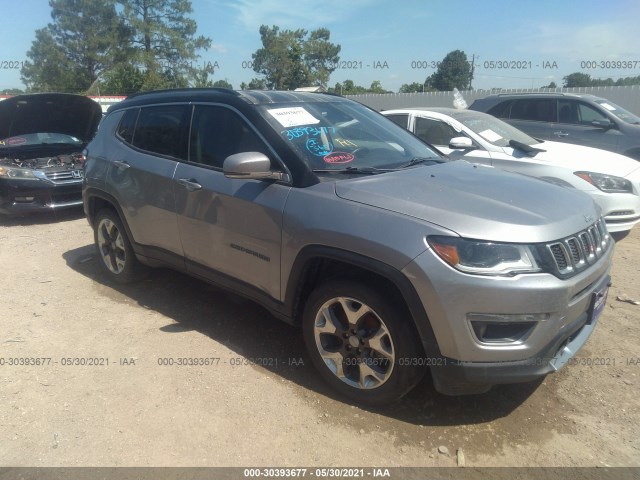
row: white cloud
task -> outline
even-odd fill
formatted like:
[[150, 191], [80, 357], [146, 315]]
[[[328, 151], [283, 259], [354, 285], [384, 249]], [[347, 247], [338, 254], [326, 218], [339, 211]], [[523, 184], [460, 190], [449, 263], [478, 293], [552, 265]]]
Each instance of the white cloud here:
[[227, 53], [228, 51], [227, 47], [221, 44], [212, 44], [210, 48], [210, 50], [218, 53]]
[[549, 60], [556, 58], [576, 61], [585, 60], [636, 59], [637, 53], [640, 49], [640, 41], [637, 35], [637, 26], [625, 23], [603, 23], [579, 26], [566, 23], [543, 24], [539, 26], [532, 32], [524, 37], [519, 50], [550, 56]]
[[354, 14], [362, 15], [363, 9], [380, 0], [325, 0], [321, 2], [317, 0], [298, 0], [291, 2], [280, 0], [234, 0], [226, 4], [237, 11], [239, 22], [249, 30], [256, 31], [262, 24], [269, 25], [277, 25], [283, 28], [315, 28], [328, 25], [337, 21], [346, 19]]

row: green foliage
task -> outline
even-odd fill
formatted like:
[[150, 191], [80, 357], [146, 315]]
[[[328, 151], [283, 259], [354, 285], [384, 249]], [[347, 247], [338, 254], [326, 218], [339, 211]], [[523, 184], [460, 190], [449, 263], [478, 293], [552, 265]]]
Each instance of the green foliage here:
[[148, 90], [160, 88], [181, 87], [187, 86], [190, 79], [195, 82], [206, 83], [208, 74], [203, 78], [203, 73], [197, 71], [193, 64], [200, 56], [196, 51], [207, 50], [211, 45], [211, 39], [203, 36], [196, 36], [197, 26], [196, 21], [188, 17], [193, 11], [190, 0], [119, 0], [123, 7], [123, 15], [126, 24], [131, 31], [131, 43], [134, 50], [132, 57], [133, 63], [144, 71], [144, 79], [141, 89]]
[[213, 73], [212, 67], [200, 71], [193, 66], [199, 57], [198, 50], [210, 48], [211, 40], [202, 36], [196, 36], [197, 24], [190, 16], [192, 12], [191, 0], [50, 0], [52, 22], [46, 27], [38, 30], [21, 73], [22, 79], [29, 91], [53, 91], [125, 94], [143, 90], [174, 87], [187, 87], [189, 83], [210, 84], [208, 76]]
[[241, 83], [240, 88], [242, 90], [266, 90], [267, 88], [266, 80], [264, 79], [254, 78], [247, 84], [244, 82]]
[[541, 87], [542, 88], [554, 89], [557, 88], [557, 84], [553, 81], [549, 83], [551, 84]]
[[640, 76], [620, 78], [614, 81], [612, 78], [602, 79], [594, 79], [588, 74], [576, 72], [564, 77], [563, 76], [564, 88], [581, 87], [615, 86], [640, 85]]
[[214, 82], [212, 86], [215, 87], [222, 88], [233, 89], [233, 88], [232, 84], [225, 80], [219, 80], [215, 82]]
[[564, 82], [563, 86], [568, 88], [575, 87], [583, 87], [592, 86], [592, 80], [589, 74], [577, 72], [563, 77], [563, 82]]
[[385, 93], [392, 93], [382, 87], [380, 81], [376, 80], [372, 82], [371, 86], [368, 88], [356, 85], [352, 80], [346, 80], [341, 83], [336, 83], [334, 87], [328, 89], [328, 92], [333, 93], [339, 94], [344, 96], [349, 95], [354, 95], [370, 93], [376, 93], [380, 94]]
[[51, 91], [80, 92], [89, 88], [99, 75], [123, 60], [127, 51], [119, 46], [123, 43], [126, 45], [127, 31], [115, 8], [115, 0], [50, 0], [52, 22], [46, 27], [35, 31], [36, 37], [27, 55], [28, 59], [21, 72], [22, 80], [30, 91]]
[[471, 65], [465, 53], [460, 50], [455, 50], [448, 53], [440, 63], [435, 73], [426, 78], [425, 85], [439, 91], [451, 91], [455, 88], [462, 90], [469, 88], [473, 79]]
[[314, 85], [326, 85], [339, 60], [340, 46], [330, 42], [330, 31], [323, 28], [315, 30], [310, 33], [303, 29], [291, 30], [280, 30], [278, 26], [269, 27], [263, 24], [259, 29], [262, 46], [252, 55], [254, 72], [264, 76], [267, 88], [287, 90], [293, 90], [300, 87]]
[[132, 65], [127, 64], [123, 64], [115, 67], [107, 72], [103, 75], [103, 81], [97, 85], [95, 91], [90, 93], [106, 95], [128, 95], [139, 91], [142, 89], [145, 79], [144, 73], [138, 68]]
[[402, 84], [399, 90], [399, 93], [420, 93], [425, 92], [434, 91], [434, 88], [427, 86], [426, 83], [422, 84], [417, 82], [414, 82], [410, 84]]

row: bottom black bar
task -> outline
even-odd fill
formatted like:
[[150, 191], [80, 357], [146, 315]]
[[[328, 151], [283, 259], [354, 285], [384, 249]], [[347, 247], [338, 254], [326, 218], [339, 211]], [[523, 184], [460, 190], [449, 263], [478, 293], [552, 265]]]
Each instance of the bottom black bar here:
[[255, 467], [240, 468], [234, 467], [191, 467], [187, 468], [171, 467], [55, 467], [48, 468], [25, 467], [0, 467], [0, 480], [191, 480], [226, 480], [266, 478], [275, 479], [289, 478], [324, 479], [371, 479], [376, 478], [398, 480], [581, 480], [640, 480], [640, 467], [507, 467], [493, 468], [471, 467], [464, 468], [456, 467], [395, 467], [391, 468], [379, 467]]

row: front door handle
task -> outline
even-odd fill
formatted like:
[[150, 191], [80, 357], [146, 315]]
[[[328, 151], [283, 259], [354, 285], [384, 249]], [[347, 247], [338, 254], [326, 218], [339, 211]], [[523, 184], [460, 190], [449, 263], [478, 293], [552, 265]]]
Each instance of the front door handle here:
[[113, 162], [115, 166], [122, 169], [126, 169], [130, 168], [130, 165], [125, 161], [115, 161]]
[[569, 136], [569, 133], [560, 131], [556, 132], [553, 132], [553, 134], [559, 137], [564, 137]]
[[194, 191], [199, 190], [203, 187], [194, 179], [178, 179], [177, 183], [183, 186], [189, 191]]

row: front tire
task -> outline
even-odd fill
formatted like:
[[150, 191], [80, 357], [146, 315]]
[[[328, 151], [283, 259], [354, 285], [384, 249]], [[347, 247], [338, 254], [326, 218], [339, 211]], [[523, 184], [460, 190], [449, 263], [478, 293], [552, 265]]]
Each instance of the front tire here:
[[142, 266], [136, 258], [122, 222], [116, 212], [110, 209], [102, 209], [96, 216], [94, 225], [94, 240], [96, 245], [99, 261], [103, 271], [110, 279], [118, 283], [130, 283], [139, 279], [142, 271]]
[[360, 403], [376, 406], [388, 404], [398, 400], [415, 386], [427, 370], [411, 360], [420, 356], [422, 349], [413, 321], [405, 306], [381, 290], [352, 280], [338, 280], [322, 285], [312, 292], [306, 304], [303, 316], [303, 336], [312, 361], [324, 379], [335, 389], [345, 396]]

